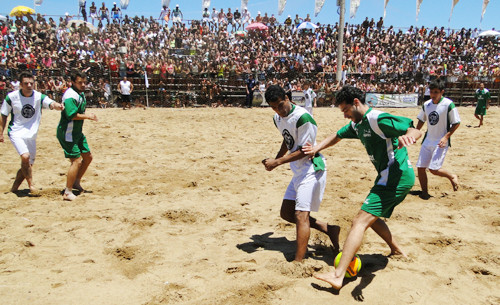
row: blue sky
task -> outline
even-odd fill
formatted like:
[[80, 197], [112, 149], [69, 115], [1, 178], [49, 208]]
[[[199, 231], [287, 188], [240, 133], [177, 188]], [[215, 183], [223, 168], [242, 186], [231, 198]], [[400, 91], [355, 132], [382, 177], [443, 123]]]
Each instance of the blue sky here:
[[[464, 28], [480, 28], [484, 30], [494, 28], [500, 31], [500, 0], [491, 0], [488, 6], [482, 22], [480, 22], [483, 0], [460, 0], [454, 9], [451, 21], [448, 22], [452, 4], [452, 0], [423, 0], [420, 10], [418, 23], [416, 19], [416, 0], [389, 0], [384, 25], [392, 25], [396, 27], [408, 27], [412, 25], [432, 27], [437, 26], [449, 27], [455, 29]], [[281, 22], [290, 14], [293, 18], [297, 12], [301, 16], [305, 16], [308, 12], [313, 18], [313, 22], [329, 23], [333, 24], [338, 21], [339, 17], [337, 13], [336, 0], [326, 0], [322, 10], [318, 16], [314, 18], [314, 0], [288, 0], [282, 16], [277, 16], [278, 6], [278, 0], [267, 1], [259, 0], [249, 0], [248, 7], [253, 17], [257, 15], [257, 11], [266, 12], [270, 15], [275, 14]], [[350, 23], [360, 23], [367, 17], [372, 18], [376, 21], [383, 16], [384, 0], [362, 0], [355, 18], [349, 19], [349, 8], [350, 0], [346, 0], [346, 21]], [[62, 15], [66, 12], [77, 15], [78, 9], [78, 0], [43, 0], [43, 5], [35, 8], [37, 12], [49, 15]], [[153, 16], [158, 17], [161, 6], [161, 0], [130, 0], [130, 4], [123, 14]], [[171, 9], [178, 3], [186, 19], [196, 19], [201, 17], [201, 0], [170, 0]], [[212, 0], [210, 11], [213, 6], [218, 9], [231, 7], [233, 11], [241, 6], [241, 0]], [[6, 5], [7, 0], [3, 0], [0, 10], [0, 14], [7, 15], [14, 5]], [[33, 0], [16, 0], [7, 2], [33, 7]], [[113, 0], [105, 0], [106, 6], [112, 7]], [[95, 0], [96, 6], [101, 7], [102, 0]], [[87, 12], [90, 5], [92, 1], [87, 1]]]

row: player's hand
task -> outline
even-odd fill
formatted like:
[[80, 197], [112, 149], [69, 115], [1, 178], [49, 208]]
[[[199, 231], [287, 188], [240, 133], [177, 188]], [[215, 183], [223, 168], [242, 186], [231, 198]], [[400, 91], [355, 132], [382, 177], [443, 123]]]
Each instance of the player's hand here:
[[89, 115], [89, 119], [94, 121], [98, 121], [98, 119], [96, 115], [92, 113], [90, 114]]
[[262, 162], [265, 167], [267, 171], [271, 171], [279, 165], [276, 160], [277, 159], [267, 158], [263, 160], [262, 161]]
[[313, 147], [311, 143], [306, 143], [302, 148], [302, 152], [305, 154], [311, 159], [316, 155], [317, 151], [316, 152], [315, 147]]
[[4, 142], [4, 138], [3, 134], [0, 134], [0, 142]]
[[405, 135], [398, 137], [399, 145], [398, 144], [398, 149], [400, 149], [404, 147], [407, 147], [416, 143], [416, 141], [415, 137], [406, 135]]
[[440, 141], [438, 145], [439, 148], [445, 148], [448, 144], [448, 138], [444, 137], [440, 140]]

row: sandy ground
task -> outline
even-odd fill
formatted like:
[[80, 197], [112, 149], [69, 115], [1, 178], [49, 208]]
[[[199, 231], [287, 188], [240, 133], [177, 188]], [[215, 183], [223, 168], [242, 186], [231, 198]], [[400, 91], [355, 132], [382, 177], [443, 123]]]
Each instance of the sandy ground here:
[[[60, 195], [69, 163], [65, 159], [55, 136], [59, 113], [55, 111], [44, 111], [38, 142], [38, 152], [33, 176], [42, 196], [30, 197], [25, 190], [16, 195], [8, 192], [21, 161], [10, 142], [0, 144], [0, 304], [351, 304], [362, 301], [366, 304], [500, 304], [500, 182], [500, 153], [496, 128], [500, 123], [500, 110], [492, 106], [482, 128], [469, 128], [465, 125], [477, 125], [472, 108], [459, 108], [462, 124], [454, 136], [444, 167], [458, 174], [461, 184], [459, 192], [454, 192], [446, 179], [430, 175], [430, 193], [434, 196], [427, 202], [412, 194], [396, 209], [388, 224], [408, 254], [410, 259], [388, 258], [389, 249], [373, 231], [369, 230], [359, 251], [363, 266], [359, 275], [338, 291], [311, 277], [313, 273], [332, 269], [333, 259], [330, 242], [325, 235], [313, 232], [309, 244], [309, 257], [301, 264], [291, 263], [295, 249], [295, 226], [280, 220], [279, 211], [282, 197], [292, 174], [287, 165], [268, 173], [260, 162], [264, 157], [274, 157], [281, 144], [281, 136], [272, 123], [272, 109], [131, 109], [88, 109], [99, 117], [99, 122], [85, 121], [84, 130], [95, 158], [81, 184], [93, 193], [81, 194], [75, 202], [63, 202]], [[377, 174], [359, 140], [345, 140], [324, 152], [328, 160], [328, 182], [324, 200], [316, 217], [341, 226], [341, 246], [352, 221]], [[321, 140], [348, 122], [336, 108], [314, 109]], [[416, 119], [416, 109], [388, 109], [392, 113]], [[420, 145], [409, 148], [411, 160], [416, 163]]]

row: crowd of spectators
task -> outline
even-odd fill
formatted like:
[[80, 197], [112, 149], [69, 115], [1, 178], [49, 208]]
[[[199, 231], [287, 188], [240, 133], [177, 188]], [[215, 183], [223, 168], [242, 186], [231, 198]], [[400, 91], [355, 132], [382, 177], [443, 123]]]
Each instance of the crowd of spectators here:
[[[76, 22], [70, 16], [60, 17], [58, 21], [40, 15], [23, 17], [0, 23], [0, 91], [10, 89], [18, 71], [28, 69], [36, 75], [39, 91], [58, 96], [70, 85], [67, 76], [71, 68], [81, 69], [90, 76], [89, 95], [104, 97], [106, 86], [114, 88], [114, 80], [125, 75], [131, 78], [144, 78], [146, 73], [150, 83], [158, 90], [197, 78], [207, 79], [211, 88], [217, 87], [217, 79], [233, 80], [243, 88], [247, 75], [254, 74], [257, 80], [265, 83], [282, 81], [287, 77], [296, 90], [300, 90], [300, 83], [306, 79], [313, 82], [316, 91], [333, 92], [339, 85], [336, 81], [338, 24], [319, 25], [316, 30], [295, 30], [296, 25], [311, 18], [289, 17], [282, 24], [273, 16], [258, 14], [253, 20], [246, 10], [235, 19], [234, 13], [214, 10], [209, 18], [205, 11], [199, 20], [178, 20], [173, 25], [165, 15], [159, 20], [153, 17], [112, 15], [102, 19], [91, 11], [92, 21], [99, 19], [97, 27]], [[479, 37], [478, 29], [447, 30], [443, 28], [419, 28], [397, 29], [392, 26], [384, 27], [382, 18], [376, 23], [367, 19], [361, 25], [346, 24], [344, 38], [343, 80], [371, 92], [398, 93], [417, 92], [429, 79], [437, 76], [456, 77], [485, 77], [500, 79], [500, 40]], [[269, 29], [244, 32], [238, 30], [255, 21], [263, 22]], [[222, 90], [215, 89], [200, 91], [208, 102]]]

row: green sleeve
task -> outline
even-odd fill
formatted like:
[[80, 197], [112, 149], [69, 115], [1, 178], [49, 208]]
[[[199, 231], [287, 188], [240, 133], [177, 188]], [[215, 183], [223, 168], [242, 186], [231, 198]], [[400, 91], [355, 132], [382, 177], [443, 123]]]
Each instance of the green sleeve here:
[[71, 121], [78, 112], [79, 108], [76, 100], [72, 98], [67, 98], [69, 99], [64, 100], [64, 108], [65, 106], [64, 112], [66, 116]]
[[350, 123], [343, 127], [337, 132], [337, 136], [340, 138], [358, 138], [358, 136], [352, 125], [354, 124]]
[[304, 113], [299, 119], [296, 124], [296, 128], [298, 128], [308, 122], [312, 123], [313, 125], [317, 126], [317, 124], [313, 118], [309, 113]]
[[404, 117], [396, 116], [386, 113], [382, 113], [378, 118], [378, 125], [380, 129], [384, 134], [388, 138], [396, 138], [400, 136], [405, 134], [409, 128], [413, 128], [413, 122], [411, 119]]

